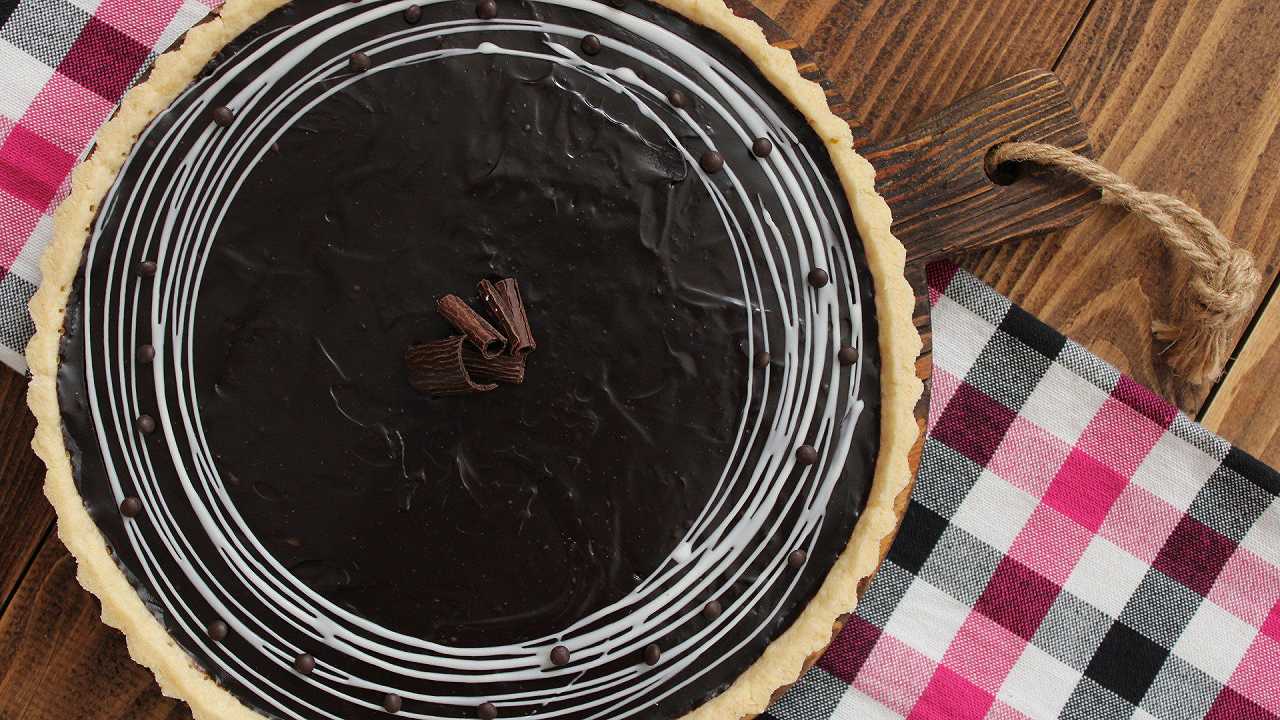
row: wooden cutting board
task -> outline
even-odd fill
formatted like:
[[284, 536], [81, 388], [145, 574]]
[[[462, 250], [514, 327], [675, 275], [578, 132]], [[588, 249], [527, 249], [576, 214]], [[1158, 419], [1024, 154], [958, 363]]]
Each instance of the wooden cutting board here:
[[[1094, 210], [1101, 194], [1078, 178], [1040, 167], [989, 167], [988, 154], [999, 143], [1013, 140], [1046, 142], [1092, 158], [1093, 153], [1085, 126], [1057, 77], [1047, 70], [1027, 70], [967, 96], [922, 121], [899, 137], [875, 140], [856, 121], [853, 107], [834, 89], [810, 54], [770, 18], [746, 0], [726, 0], [736, 14], [760, 24], [772, 45], [792, 52], [803, 76], [823, 86], [832, 110], [852, 126], [855, 148], [875, 166], [878, 190], [890, 206], [894, 220], [891, 230], [907, 249], [907, 275], [916, 294], [914, 322], [925, 344], [916, 372], [925, 382], [925, 390], [915, 413], [923, 434], [928, 408], [931, 365], [931, 331], [925, 270], [928, 262], [1017, 239], [1042, 235], [1078, 224]], [[917, 467], [923, 436], [912, 453], [912, 470]]]
[[[760, 24], [771, 44], [791, 52], [802, 75], [823, 87], [832, 110], [852, 127], [855, 149], [876, 167], [876, 190], [886, 199], [893, 216], [892, 231], [907, 249], [906, 273], [917, 298], [913, 320], [924, 342], [915, 368], [925, 387], [914, 413], [921, 432], [910, 456], [913, 480], [896, 499], [899, 519], [905, 511], [919, 464], [929, 408], [932, 338], [925, 267], [932, 261], [1013, 240], [1042, 235], [1078, 224], [1096, 208], [1101, 193], [1077, 178], [1039, 166], [992, 167], [987, 157], [996, 144], [1013, 140], [1046, 142], [1093, 158], [1087, 130], [1058, 78], [1048, 70], [1027, 70], [964, 97], [899, 136], [883, 140], [874, 139], [857, 121], [854, 109], [833, 87], [811, 55], [774, 21], [746, 0], [725, 0], [735, 13]], [[894, 539], [892, 534], [881, 543], [882, 561]], [[870, 578], [859, 583], [857, 595], [860, 599]], [[806, 661], [806, 668], [818, 659], [817, 653]], [[845, 617], [841, 617], [834, 628], [837, 633]]]

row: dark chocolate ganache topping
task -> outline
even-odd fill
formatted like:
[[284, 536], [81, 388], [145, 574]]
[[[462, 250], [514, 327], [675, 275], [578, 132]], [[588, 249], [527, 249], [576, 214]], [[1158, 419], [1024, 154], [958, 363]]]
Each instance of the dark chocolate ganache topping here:
[[[117, 560], [154, 614], [201, 667], [251, 708], [278, 718], [678, 717], [724, 689], [799, 615], [848, 541], [872, 479], [879, 427], [878, 353], [871, 286], [845, 197], [823, 144], [801, 116], [728, 41], [657, 6], [633, 0], [621, 8], [591, 0], [449, 0], [427, 4], [299, 2], [274, 12], [224, 50], [193, 85], [146, 129], [100, 209], [67, 313], [59, 391], [80, 491]], [[517, 277], [537, 348], [527, 356], [524, 383], [481, 394], [439, 398], [415, 391], [406, 379], [405, 347], [451, 335], [435, 301], [452, 292], [475, 305], [478, 280]]]

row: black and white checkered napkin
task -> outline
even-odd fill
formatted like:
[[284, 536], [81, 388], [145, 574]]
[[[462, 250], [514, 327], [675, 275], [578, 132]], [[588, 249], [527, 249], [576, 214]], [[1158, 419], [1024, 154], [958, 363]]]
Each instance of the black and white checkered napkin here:
[[1280, 474], [1180, 414], [1176, 408], [953, 265], [935, 264], [928, 272], [935, 344], [930, 427], [914, 492], [897, 539], [855, 613], [821, 661], [767, 713], [774, 720], [910, 718], [914, 720], [1010, 720], [1026, 718], [1275, 720], [1280, 714]]

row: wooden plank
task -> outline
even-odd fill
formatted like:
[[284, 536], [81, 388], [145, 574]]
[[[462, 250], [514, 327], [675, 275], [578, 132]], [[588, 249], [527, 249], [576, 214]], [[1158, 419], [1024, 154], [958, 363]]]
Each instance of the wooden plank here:
[[[997, 185], [987, 176], [988, 149], [1006, 138], [1049, 142], [1092, 157], [1086, 130], [1055, 74], [1042, 70], [1028, 70], [976, 92], [931, 115], [903, 135], [881, 142], [870, 142], [859, 149], [877, 170], [877, 189], [885, 198], [894, 214], [893, 231], [907, 248], [907, 276], [917, 296], [912, 320], [924, 343], [916, 374], [927, 383], [915, 413], [923, 428], [928, 411], [932, 336], [925, 269], [928, 262], [942, 256], [1068, 227], [1080, 222], [1094, 211], [1098, 194], [1083, 182], [1049, 169], [1025, 170], [1012, 185]], [[919, 438], [912, 457], [917, 459], [924, 437]]]
[[55, 537], [43, 545], [7, 612], [0, 619], [0, 717], [4, 720], [98, 720], [102, 718], [127, 718], [131, 720], [176, 720], [191, 718], [185, 705], [161, 696], [151, 674], [129, 659], [121, 633], [101, 623], [98, 602], [75, 581], [75, 561]]
[[1276, 378], [1280, 376], [1280, 299], [1273, 294], [1257, 319], [1251, 332], [1205, 410], [1202, 421], [1204, 425], [1269, 465], [1280, 466], [1280, 404], [1276, 398]]
[[1088, 5], [1088, 0], [936, 0], [760, 0], [757, 4], [772, 17], [825, 68], [834, 88], [849, 99], [856, 120], [875, 138], [883, 139], [899, 135], [931, 113], [970, 93], [1028, 69], [1052, 67]]
[[44, 467], [31, 450], [30, 444], [34, 429], [34, 419], [26, 407], [26, 378], [7, 368], [0, 368], [0, 612], [2, 612], [53, 520], [53, 512], [42, 492]]
[[[946, 108], [929, 107], [927, 116], [899, 114], [881, 129], [899, 135], [878, 135], [878, 142], [860, 122], [862, 107], [848, 101], [830, 78], [833, 71], [822, 72], [821, 59], [793, 38], [805, 29], [776, 21], [764, 11], [777, 6], [759, 6], [748, 0], [726, 0], [735, 13], [759, 23], [773, 44], [792, 52], [803, 75], [823, 85], [834, 112], [851, 124], [855, 145], [877, 168], [877, 179], [895, 214], [894, 229], [909, 247], [907, 274], [917, 294], [913, 321], [925, 344], [917, 375], [927, 381], [931, 366], [931, 332], [923, 263], [944, 248], [950, 252], [1073, 225], [1088, 213], [1097, 195], [1079, 182], [1052, 171], [1025, 171], [1023, 183], [1001, 188], [988, 180], [983, 163], [989, 146], [1003, 139], [1035, 139], [1058, 144], [1092, 156], [1086, 132], [1059, 83], [1051, 73], [1033, 70], [1017, 71], [1001, 81], [967, 94], [965, 82], [949, 82], [943, 92], [930, 97], [948, 99]], [[1026, 19], [1048, 11], [1061, 22], [1071, 17], [1069, 2], [1054, 6], [1023, 1], [1001, 3], [1001, 11]], [[1017, 53], [1000, 58], [1013, 64], [1050, 58], [1042, 46], [1036, 54]], [[940, 20], [951, 12], [944, 2], [926, 6]], [[922, 422], [928, 412], [928, 386], [915, 411]], [[888, 28], [898, 7], [884, 7], [882, 20]], [[1046, 35], [1049, 45], [1070, 38], [1069, 32]], [[932, 76], [924, 75], [914, 87], [931, 87]], [[808, 6], [809, 0], [790, 0], [784, 7]], [[910, 71], [928, 73], [930, 66], [911, 66]], [[981, 9], [980, 4], [968, 2], [965, 10]], [[841, 23], [849, 18], [842, 14], [830, 20]], [[1054, 45], [1052, 57], [1057, 57], [1063, 47]], [[1081, 2], [1076, 8], [1082, 14], [1087, 6]]]
[[[1146, 189], [1173, 193], [1195, 204], [1229, 235], [1255, 253], [1268, 286], [1275, 277], [1280, 253], [1280, 17], [1272, 0], [1098, 0], [1056, 70], [1091, 128], [1102, 162]], [[964, 262], [1004, 294], [1195, 415], [1210, 388], [1190, 388], [1166, 369], [1148, 330], [1153, 319], [1169, 317], [1176, 290], [1186, 277], [1141, 222], [1107, 210], [1062, 235], [987, 251]]]
[[1074, 111], [1059, 80], [1050, 71], [1029, 70], [987, 87], [928, 117], [905, 135], [867, 146], [860, 151], [876, 169], [876, 186], [893, 213], [893, 234], [906, 246], [908, 263], [919, 263], [963, 249], [974, 249], [1070, 227], [1093, 213], [1099, 193], [1074, 177], [1045, 168], [1030, 169], [1009, 185], [997, 185], [988, 177], [987, 158], [990, 148], [1008, 138], [1050, 143], [1086, 155], [1091, 155], [1086, 129]]

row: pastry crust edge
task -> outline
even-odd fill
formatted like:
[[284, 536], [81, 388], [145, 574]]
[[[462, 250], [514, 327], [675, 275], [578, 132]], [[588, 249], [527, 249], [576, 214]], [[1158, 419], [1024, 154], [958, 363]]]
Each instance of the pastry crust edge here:
[[[684, 720], [721, 720], [760, 714], [780, 689], [790, 686], [829, 644], [842, 616], [852, 610], [860, 581], [874, 574], [881, 560], [883, 547], [899, 523], [898, 498], [912, 482], [908, 456], [919, 431], [912, 411], [923, 389], [914, 367], [922, 345], [912, 321], [915, 299], [905, 275], [905, 249], [892, 233], [889, 206], [875, 190], [875, 169], [853, 150], [850, 126], [832, 112], [821, 87], [802, 77], [790, 52], [771, 46], [758, 24], [735, 15], [722, 0], [656, 0], [659, 4], [717, 32], [738, 47], [805, 117], [826, 145], [847, 196], [873, 278], [881, 354], [881, 438], [872, 490], [850, 541], [803, 612], [728, 689], [686, 715]], [[262, 720], [263, 716], [245, 705], [202, 670], [147, 609], [108, 551], [77, 490], [64, 437], [57, 392], [57, 376], [66, 304], [96, 212], [142, 130], [182, 92], [220, 49], [268, 13], [286, 3], [282, 0], [228, 0], [214, 17], [188, 31], [180, 46], [159, 56], [147, 80], [128, 92], [115, 116], [100, 130], [93, 152], [73, 172], [70, 194], [55, 213], [53, 240], [40, 261], [43, 280], [29, 307], [37, 330], [26, 351], [32, 375], [27, 401], [38, 423], [32, 446], [47, 467], [45, 493], [57, 512], [59, 537], [77, 560], [77, 581], [101, 601], [103, 622], [124, 632], [131, 658], [152, 671], [163, 693], [188, 702], [196, 720]]]

